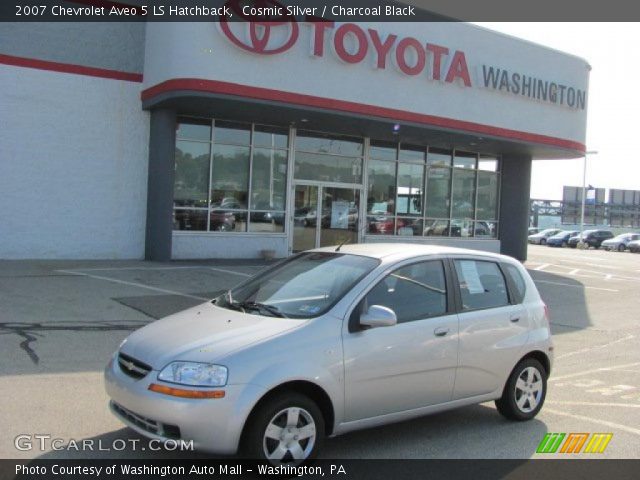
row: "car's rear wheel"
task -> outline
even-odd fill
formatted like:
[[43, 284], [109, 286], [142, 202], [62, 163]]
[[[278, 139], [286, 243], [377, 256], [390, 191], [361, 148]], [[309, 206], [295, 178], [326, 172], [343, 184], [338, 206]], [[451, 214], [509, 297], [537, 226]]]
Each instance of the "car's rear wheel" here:
[[546, 396], [547, 378], [547, 373], [545, 369], [539, 361], [533, 358], [527, 358], [520, 362], [513, 370], [505, 386], [502, 397], [495, 402], [497, 409], [502, 415], [511, 420], [522, 421], [530, 420], [535, 417], [542, 407]]
[[625, 246], [624, 244], [620, 244], [618, 247], [618, 251], [620, 252], [624, 252], [625, 250]]
[[287, 465], [294, 466], [299, 465], [315, 457], [322, 444], [325, 433], [324, 419], [319, 408], [312, 400], [305, 396], [297, 393], [290, 392], [274, 396], [256, 410], [250, 418], [243, 440], [243, 453], [246, 457], [263, 461], [267, 461], [274, 465]]

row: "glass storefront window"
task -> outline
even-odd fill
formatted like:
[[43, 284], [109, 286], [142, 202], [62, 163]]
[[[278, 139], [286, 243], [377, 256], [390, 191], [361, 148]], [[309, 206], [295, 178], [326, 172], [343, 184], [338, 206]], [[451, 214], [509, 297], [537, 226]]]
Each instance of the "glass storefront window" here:
[[450, 194], [451, 170], [449, 167], [431, 166], [427, 168], [426, 206], [426, 216], [434, 218], [448, 218], [450, 213]]
[[477, 197], [476, 218], [479, 220], [495, 220], [497, 217], [498, 195], [498, 185], [499, 181], [497, 173], [486, 171], [478, 171], [478, 190]]
[[261, 148], [254, 148], [253, 153], [251, 210], [285, 210], [285, 205], [287, 158], [286, 151], [280, 150]]
[[423, 232], [424, 236], [449, 236], [449, 220], [443, 219], [435, 219], [427, 218], [425, 221], [425, 226]]
[[363, 155], [363, 143], [361, 139], [351, 137], [329, 134], [318, 132], [298, 131], [296, 135], [296, 152], [307, 152], [323, 154], [329, 154], [353, 157], [359, 157]]
[[476, 172], [472, 170], [457, 168], [453, 168], [452, 195], [452, 218], [470, 219], [474, 219], [475, 182]]
[[251, 125], [241, 123], [225, 121], [215, 121], [214, 140], [215, 144], [224, 144], [249, 145], [251, 136]]
[[266, 233], [279, 233], [284, 232], [285, 211], [254, 212], [256, 211], [250, 213], [249, 232]]
[[475, 169], [476, 165], [477, 155], [473, 153], [459, 152], [456, 151], [453, 160], [453, 164], [455, 168]]
[[451, 166], [452, 158], [452, 152], [447, 150], [434, 149], [430, 148], [427, 155], [427, 161], [428, 165]]
[[204, 141], [209, 142], [211, 139], [211, 121], [205, 120], [192, 119], [187, 122], [179, 122], [178, 125], [176, 134], [177, 138]]
[[250, 150], [249, 147], [222, 145], [214, 145], [213, 158], [211, 190], [211, 205], [215, 208], [222, 208], [247, 209]]
[[207, 231], [207, 209], [175, 209], [173, 213], [173, 230], [192, 231]]
[[424, 163], [425, 159], [426, 147], [413, 146], [401, 145], [398, 159], [403, 162]]
[[478, 166], [479, 170], [495, 172], [498, 170], [498, 162], [497, 158], [488, 156], [481, 155], [479, 159]]
[[357, 184], [362, 182], [362, 158], [347, 157], [297, 151], [295, 159], [295, 178], [299, 180], [307, 180], [346, 183], [353, 183]]
[[395, 202], [396, 194], [396, 163], [387, 161], [375, 160], [370, 160], [368, 168], [368, 186], [367, 205], [368, 225], [367, 232], [373, 234], [392, 234], [394, 227]]
[[[176, 144], [174, 199], [174, 230], [233, 232], [260, 232], [283, 233], [284, 229], [288, 159], [288, 129], [223, 121], [205, 121], [197, 119], [179, 119]], [[181, 136], [205, 139], [208, 127], [208, 141], [185, 140]], [[178, 207], [205, 207], [201, 210], [185, 209]], [[211, 128], [214, 124], [213, 141], [211, 141]]]
[[260, 126], [256, 125], [254, 131], [253, 145], [256, 146], [273, 148], [284, 149], [288, 148], [288, 130], [286, 129], [276, 127]]
[[394, 161], [396, 160], [398, 152], [398, 148], [397, 144], [388, 142], [383, 142], [373, 141], [370, 143], [369, 154], [369, 158], [376, 159]]
[[210, 156], [210, 143], [179, 140], [176, 142], [175, 159], [174, 200], [174, 206], [206, 207], [208, 199], [209, 168]]
[[398, 215], [422, 215], [422, 194], [424, 182], [424, 168], [422, 165], [398, 163], [398, 187], [396, 199], [396, 211]]

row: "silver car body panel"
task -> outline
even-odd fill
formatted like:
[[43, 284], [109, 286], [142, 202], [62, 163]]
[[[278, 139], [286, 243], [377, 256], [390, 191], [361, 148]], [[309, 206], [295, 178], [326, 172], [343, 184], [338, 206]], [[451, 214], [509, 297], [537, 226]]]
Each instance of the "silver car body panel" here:
[[[532, 280], [522, 265], [512, 258], [495, 254], [437, 246], [390, 244], [343, 245], [341, 253], [377, 257], [381, 264], [368, 274], [325, 314], [313, 319], [287, 319], [248, 314], [221, 308], [208, 302], [152, 323], [133, 333], [123, 344], [120, 351], [153, 367], [144, 379], [134, 380], [121, 371], [117, 361], [111, 361], [105, 371], [106, 390], [113, 402], [142, 416], [179, 427], [183, 438], [193, 439], [196, 448], [222, 454], [236, 452], [243, 427], [253, 408], [266, 393], [288, 382], [307, 382], [321, 388], [330, 399], [334, 414], [333, 435], [499, 398], [509, 374], [520, 358], [530, 352], [541, 351], [553, 362], [551, 336], [542, 301]], [[521, 304], [479, 311], [456, 313], [352, 333], [347, 330], [349, 316], [362, 297], [383, 277], [400, 266], [419, 261], [450, 258], [489, 260], [515, 265], [527, 285], [527, 293]], [[165, 365], [176, 360], [214, 363], [226, 366], [230, 372], [223, 399], [185, 399], [148, 391], [150, 383], [161, 383], [156, 376]], [[121, 420], [145, 436], [154, 436], [118, 415]], [[434, 331], [442, 326], [450, 331], [444, 336], [435, 336]], [[322, 248], [315, 251], [333, 252], [336, 248]]]

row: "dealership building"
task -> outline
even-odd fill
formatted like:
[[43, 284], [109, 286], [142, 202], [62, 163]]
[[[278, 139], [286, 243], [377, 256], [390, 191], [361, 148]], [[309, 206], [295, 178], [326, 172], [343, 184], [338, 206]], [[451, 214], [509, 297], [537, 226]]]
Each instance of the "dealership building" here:
[[246, 22], [6, 23], [0, 28], [0, 259], [131, 259], [256, 258], [266, 254], [283, 257], [300, 250], [345, 242], [411, 242], [450, 245], [500, 252], [525, 260], [532, 160], [576, 158], [584, 154], [589, 66], [583, 59], [462, 22], [424, 23], [358, 23], [306, 22], [301, 20], [266, 26]]

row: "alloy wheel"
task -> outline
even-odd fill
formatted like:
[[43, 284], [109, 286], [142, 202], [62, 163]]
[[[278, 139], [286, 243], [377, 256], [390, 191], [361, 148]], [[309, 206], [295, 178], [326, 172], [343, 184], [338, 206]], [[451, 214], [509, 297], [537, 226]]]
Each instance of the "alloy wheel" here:
[[543, 386], [542, 375], [538, 369], [532, 366], [528, 366], [519, 375], [515, 385], [515, 401], [518, 409], [524, 413], [529, 413], [536, 409], [542, 398], [543, 392]]
[[264, 433], [263, 442], [263, 449], [265, 457], [275, 464], [297, 465], [303, 462], [312, 452], [316, 441], [316, 427], [313, 417], [309, 412], [302, 408], [292, 406], [280, 411], [270, 420]]

